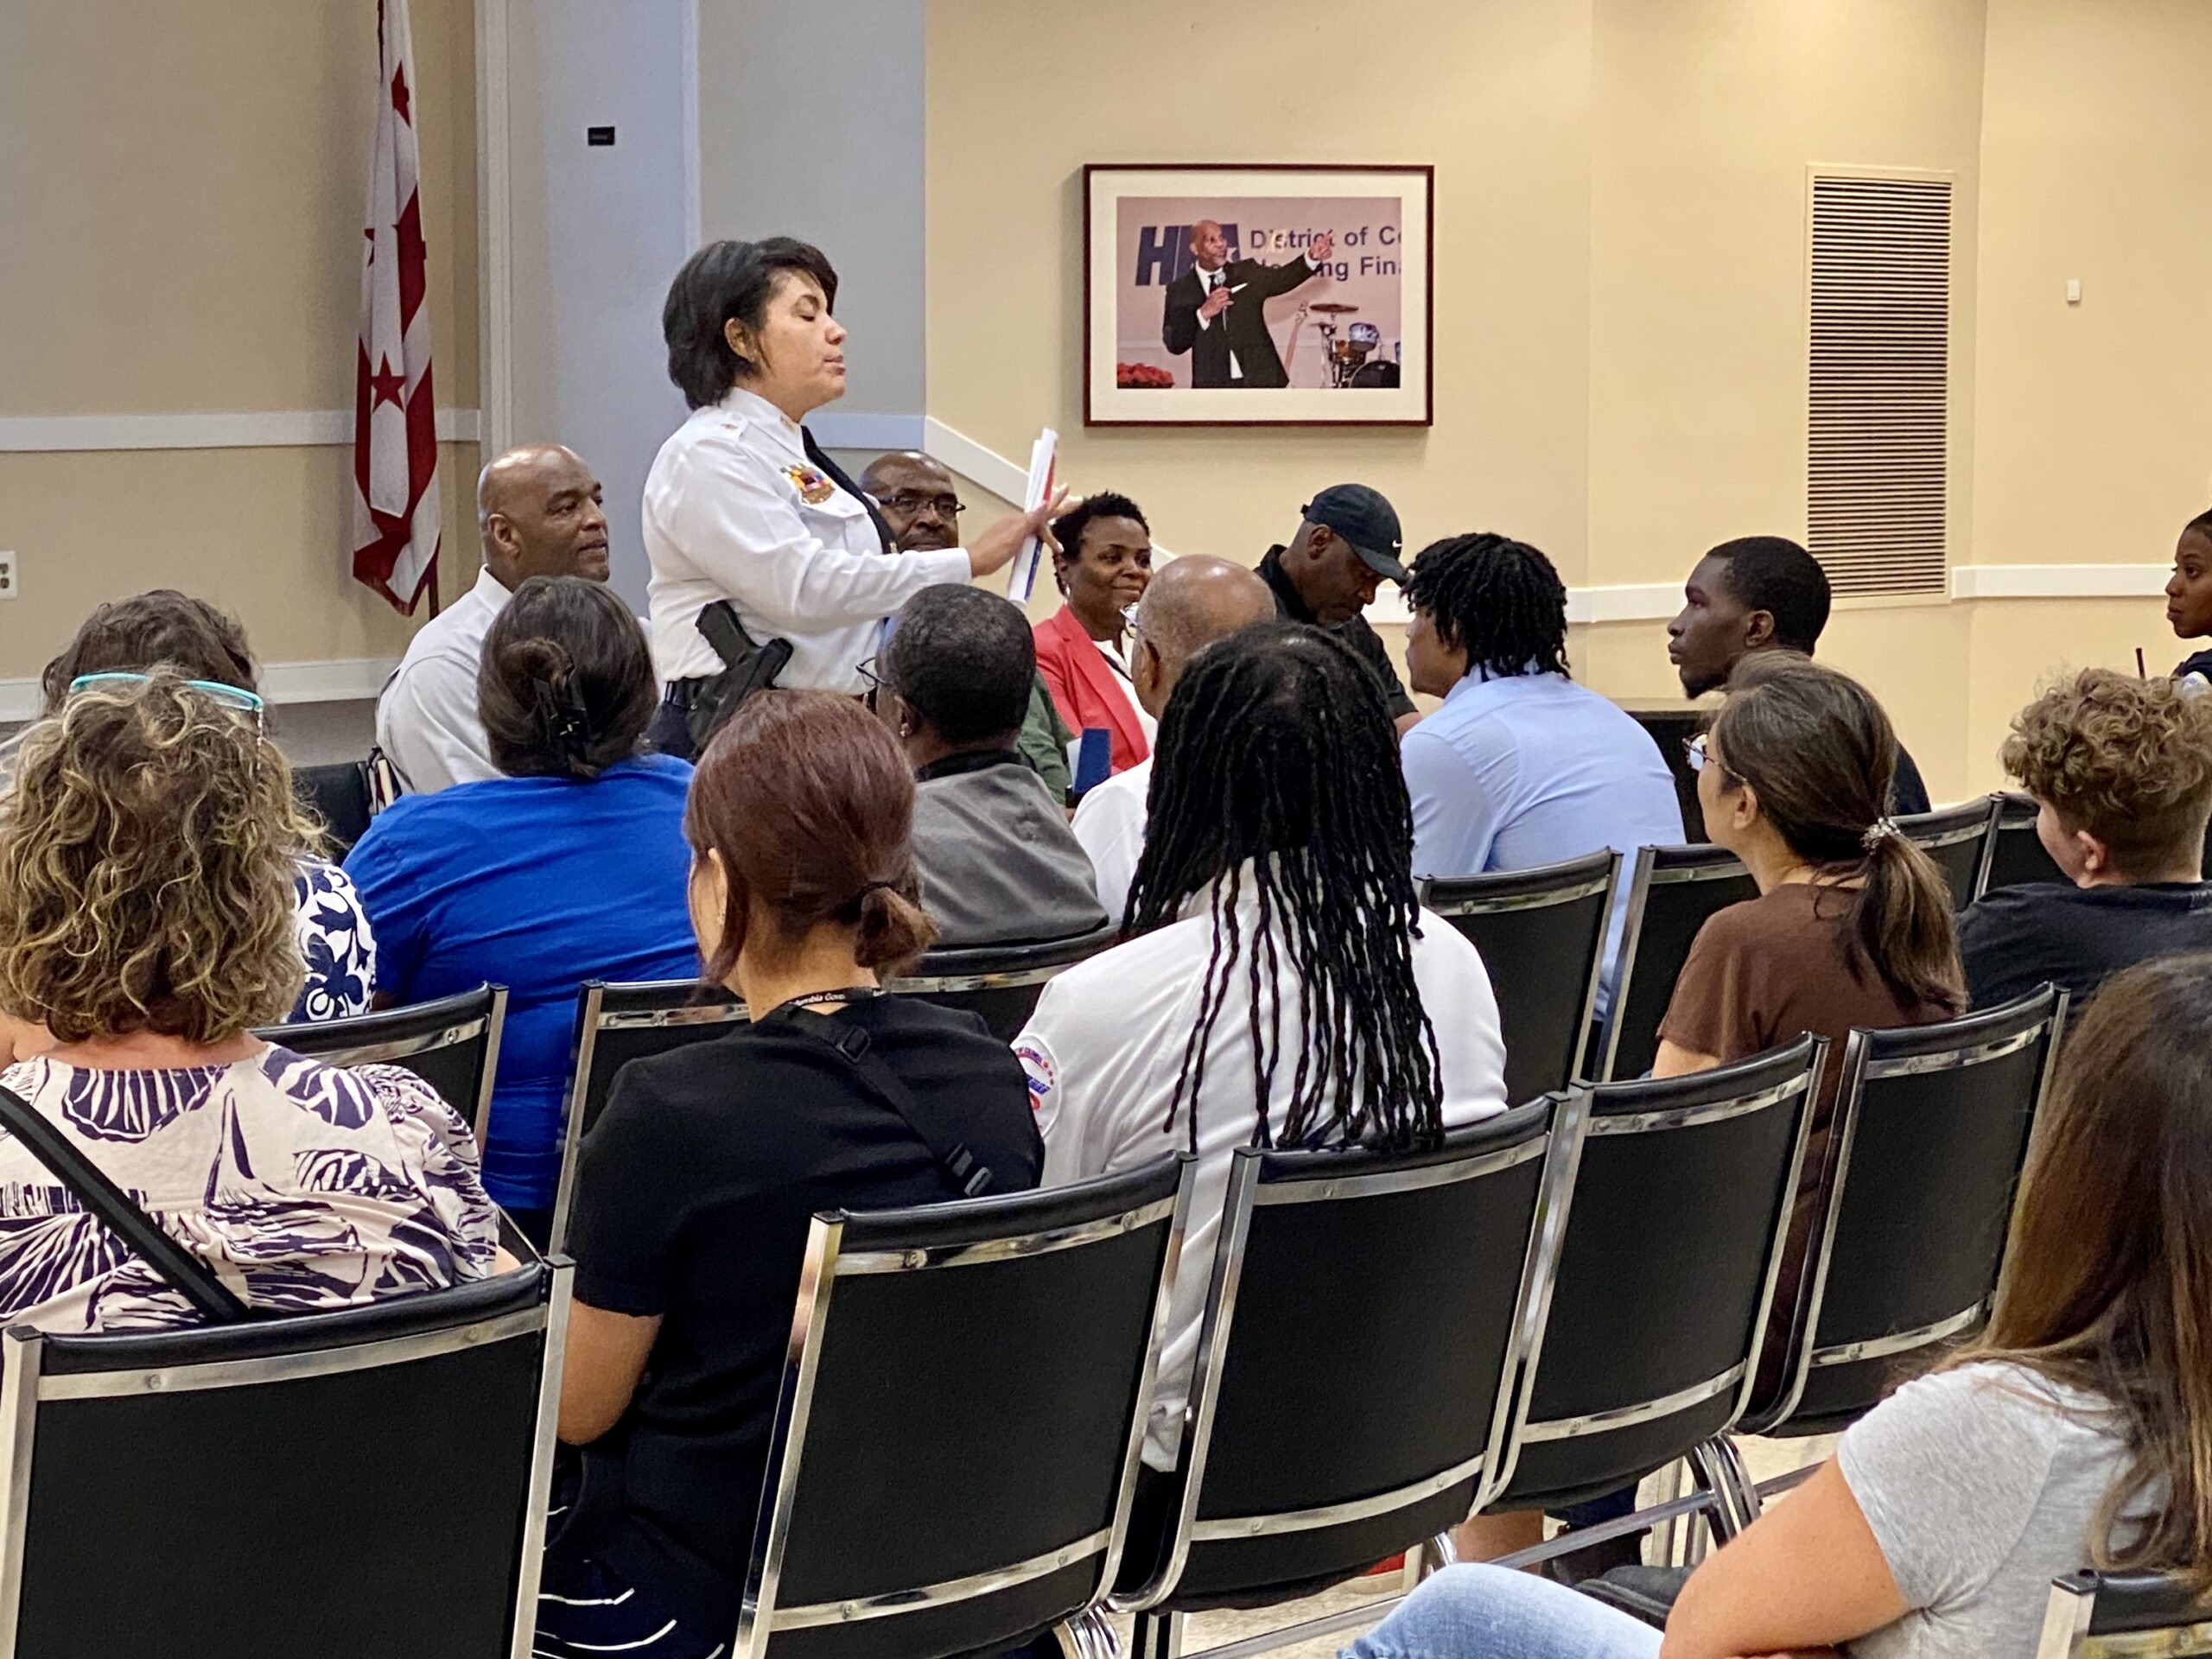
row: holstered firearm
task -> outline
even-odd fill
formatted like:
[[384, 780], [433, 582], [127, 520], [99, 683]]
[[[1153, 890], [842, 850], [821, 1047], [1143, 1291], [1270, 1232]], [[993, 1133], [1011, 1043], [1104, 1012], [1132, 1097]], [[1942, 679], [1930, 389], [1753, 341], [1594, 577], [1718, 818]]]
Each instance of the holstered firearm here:
[[732, 603], [725, 598], [707, 606], [696, 619], [696, 627], [724, 664], [723, 671], [705, 681], [687, 714], [687, 727], [696, 753], [702, 753], [713, 734], [745, 699], [756, 691], [771, 687], [793, 652], [789, 640], [773, 638], [764, 644], [754, 641], [740, 621]]

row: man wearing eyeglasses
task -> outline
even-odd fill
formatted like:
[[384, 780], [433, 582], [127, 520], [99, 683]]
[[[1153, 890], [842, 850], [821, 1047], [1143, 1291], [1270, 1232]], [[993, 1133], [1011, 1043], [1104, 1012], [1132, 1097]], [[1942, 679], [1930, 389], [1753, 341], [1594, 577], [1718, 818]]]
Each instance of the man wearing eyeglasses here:
[[873, 461], [861, 476], [861, 488], [877, 504], [891, 531], [896, 549], [900, 552], [939, 550], [958, 546], [958, 521], [964, 506], [959, 499], [952, 477], [942, 465], [923, 454], [910, 451], [887, 453]]
[[507, 451], [484, 467], [476, 495], [484, 564], [473, 589], [420, 629], [378, 700], [376, 724], [378, 743], [409, 793], [429, 793], [455, 784], [498, 777], [478, 709], [478, 677], [485, 638], [515, 588], [533, 575], [575, 575], [604, 582], [609, 576], [608, 533], [601, 483], [578, 455], [558, 444], [531, 444]]
[[[900, 552], [938, 550], [959, 546], [959, 516], [964, 510], [950, 474], [937, 461], [916, 451], [887, 453], [871, 463], [859, 479], [862, 492], [874, 502], [889, 529], [895, 549]], [[1017, 747], [1026, 762], [1042, 777], [1054, 798], [1065, 804], [1071, 784], [1065, 750], [1073, 735], [1059, 719], [1041, 677], [1033, 678], [1032, 696]]]

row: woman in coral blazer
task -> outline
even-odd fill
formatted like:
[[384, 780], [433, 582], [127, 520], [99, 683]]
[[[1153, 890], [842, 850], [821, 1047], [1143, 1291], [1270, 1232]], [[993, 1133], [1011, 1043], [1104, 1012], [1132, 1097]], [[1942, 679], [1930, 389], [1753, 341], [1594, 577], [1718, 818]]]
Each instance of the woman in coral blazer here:
[[1148, 757], [1154, 723], [1138, 704], [1128, 671], [1123, 611], [1141, 596], [1149, 578], [1152, 555], [1147, 525], [1135, 503], [1122, 496], [1101, 493], [1089, 497], [1052, 525], [1058, 548], [1053, 573], [1067, 602], [1052, 617], [1034, 626], [1037, 664], [1062, 719], [1071, 729], [1103, 728], [1110, 733], [1110, 770], [1119, 773]]

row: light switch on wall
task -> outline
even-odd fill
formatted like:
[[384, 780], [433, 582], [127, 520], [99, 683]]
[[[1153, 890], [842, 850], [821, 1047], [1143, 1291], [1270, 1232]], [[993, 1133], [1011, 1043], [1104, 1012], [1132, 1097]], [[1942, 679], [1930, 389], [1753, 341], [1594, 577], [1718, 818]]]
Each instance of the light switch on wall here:
[[2069, 278], [2065, 285], [2065, 294], [2066, 302], [2070, 305], [2080, 305], [2082, 298], [2082, 283], [2079, 278]]

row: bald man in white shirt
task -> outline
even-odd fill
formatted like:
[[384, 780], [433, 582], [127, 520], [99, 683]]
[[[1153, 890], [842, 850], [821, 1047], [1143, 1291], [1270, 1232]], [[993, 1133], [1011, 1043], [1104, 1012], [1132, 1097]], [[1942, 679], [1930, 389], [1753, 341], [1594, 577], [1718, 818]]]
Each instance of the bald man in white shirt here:
[[[1131, 681], [1138, 702], [1157, 721], [1187, 663], [1205, 646], [1276, 614], [1275, 599], [1267, 586], [1250, 569], [1223, 558], [1193, 555], [1173, 558], [1155, 570], [1138, 605], [1129, 632]], [[1073, 831], [1092, 863], [1099, 900], [1109, 918], [1120, 919], [1144, 844], [1152, 758], [1147, 759], [1088, 791], [1074, 814]]]
[[603, 582], [609, 575], [608, 536], [601, 483], [576, 454], [559, 444], [519, 446], [493, 459], [480, 474], [476, 499], [484, 563], [473, 589], [419, 630], [378, 701], [377, 741], [409, 793], [430, 793], [454, 784], [500, 776], [493, 764], [478, 709], [478, 676], [485, 637], [516, 586], [535, 575], [575, 575]]

